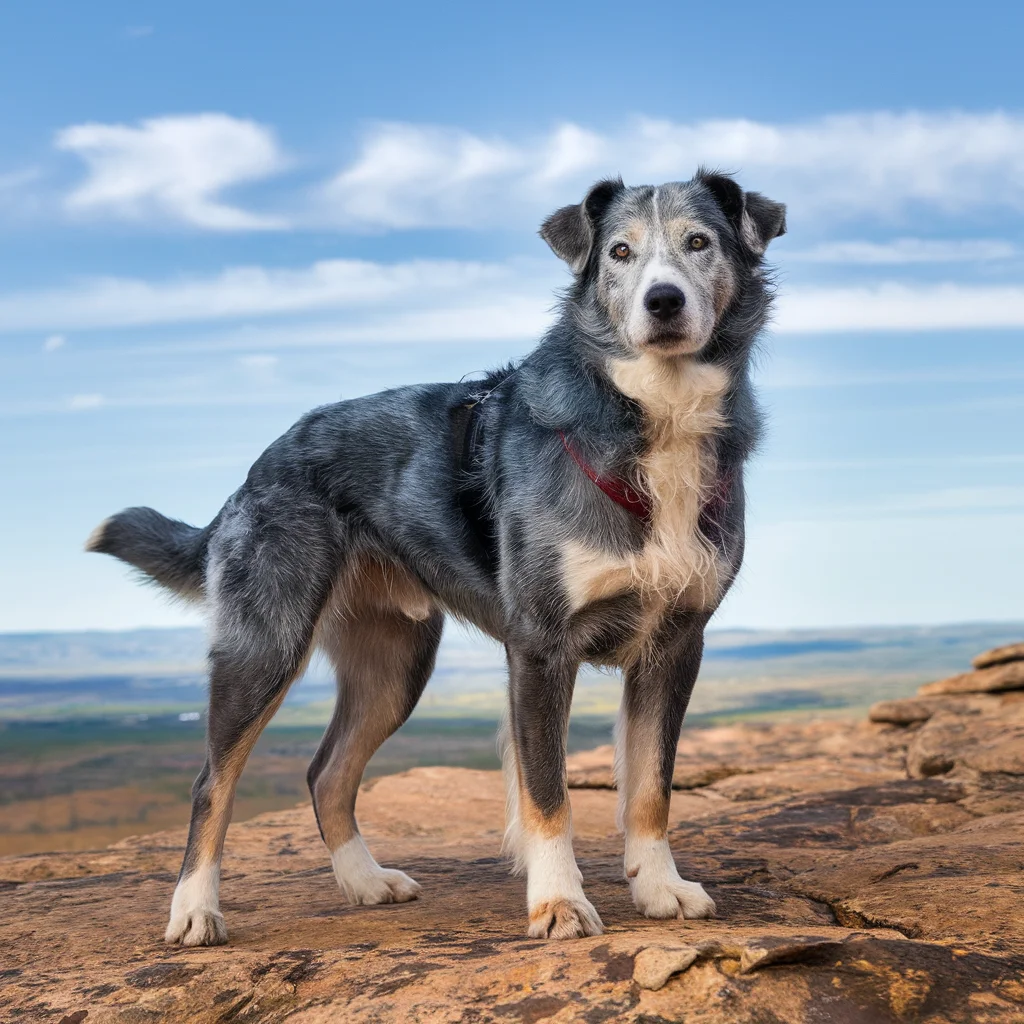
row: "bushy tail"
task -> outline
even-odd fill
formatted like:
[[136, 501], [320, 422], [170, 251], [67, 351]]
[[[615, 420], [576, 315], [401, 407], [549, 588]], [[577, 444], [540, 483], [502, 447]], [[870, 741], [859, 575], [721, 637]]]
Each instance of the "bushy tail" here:
[[93, 532], [86, 543], [86, 551], [109, 554], [135, 567], [159, 584], [188, 599], [199, 599], [203, 597], [208, 531], [168, 518], [151, 508], [137, 507], [124, 510], [105, 520]]

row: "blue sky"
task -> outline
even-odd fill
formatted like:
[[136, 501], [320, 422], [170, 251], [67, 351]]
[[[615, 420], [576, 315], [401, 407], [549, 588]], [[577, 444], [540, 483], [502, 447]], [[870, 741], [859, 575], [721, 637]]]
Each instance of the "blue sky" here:
[[196, 615], [136, 586], [118, 564], [81, 553], [82, 540], [104, 514], [135, 503], [197, 522], [209, 521], [259, 452], [309, 406], [402, 383], [460, 377], [525, 353], [543, 330], [565, 272], [535, 234], [541, 218], [607, 173], [634, 183], [686, 178], [702, 160], [789, 204], [790, 233], [770, 250], [781, 285], [776, 324], [764, 343], [757, 373], [771, 428], [750, 476], [748, 566], [717, 620], [721, 626], [784, 627], [1024, 618], [1024, 102], [1018, 50], [1024, 24], [1021, 8], [994, 4], [753, 5], [599, 4], [436, 5], [48, 3], [0, 6], [0, 560], [0, 631], [194, 622]]

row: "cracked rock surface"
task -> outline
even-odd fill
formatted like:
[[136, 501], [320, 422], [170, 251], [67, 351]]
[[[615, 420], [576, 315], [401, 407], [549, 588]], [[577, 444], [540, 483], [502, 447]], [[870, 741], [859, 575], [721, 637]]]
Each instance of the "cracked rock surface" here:
[[560, 943], [526, 939], [525, 889], [499, 858], [504, 798], [499, 773], [427, 767], [367, 782], [359, 803], [364, 834], [381, 863], [406, 870], [424, 886], [415, 903], [349, 908], [341, 901], [309, 807], [260, 816], [229, 829], [221, 902], [230, 933], [230, 945], [206, 949], [168, 947], [160, 941], [185, 835], [184, 829], [133, 838], [102, 851], [7, 858], [0, 863], [0, 1020], [78, 1023], [278, 1021], [600, 1022], [801, 1024], [817, 1021], [857, 1024], [1024, 1021], [1024, 699], [1012, 691], [920, 698], [921, 704], [871, 714], [875, 721], [782, 722], [685, 731], [677, 759], [671, 821], [672, 845], [683, 876], [705, 884], [720, 914], [710, 921], [649, 921], [636, 916], [622, 872], [609, 747], [575, 756], [570, 763], [576, 848], [588, 893], [607, 925], [604, 936]]

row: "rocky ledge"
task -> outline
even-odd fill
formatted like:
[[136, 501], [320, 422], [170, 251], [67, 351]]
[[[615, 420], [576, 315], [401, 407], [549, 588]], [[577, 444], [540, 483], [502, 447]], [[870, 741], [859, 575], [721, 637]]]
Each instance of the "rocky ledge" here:
[[637, 918], [621, 875], [621, 839], [615, 835], [610, 748], [572, 757], [569, 769], [578, 854], [590, 895], [608, 926], [602, 937], [557, 944], [524, 939], [524, 889], [498, 857], [504, 797], [498, 773], [427, 767], [366, 783], [360, 805], [364, 831], [381, 862], [408, 870], [425, 888], [415, 903], [369, 908], [346, 908], [336, 889], [308, 806], [231, 826], [227, 843], [222, 903], [232, 935], [229, 946], [205, 949], [168, 948], [159, 941], [185, 833], [174, 831], [133, 838], [94, 853], [41, 855], [0, 860], [0, 1018], [66, 1024], [118, 1022], [336, 1021], [553, 1022], [849, 1022], [1024, 1022], [1024, 692], [990, 670], [1024, 664], [1024, 645], [944, 685], [929, 684], [918, 698], [875, 705], [869, 719], [745, 724], [686, 733], [678, 751], [672, 812], [672, 844], [684, 876], [703, 881], [719, 907], [718, 920], [655, 922]]

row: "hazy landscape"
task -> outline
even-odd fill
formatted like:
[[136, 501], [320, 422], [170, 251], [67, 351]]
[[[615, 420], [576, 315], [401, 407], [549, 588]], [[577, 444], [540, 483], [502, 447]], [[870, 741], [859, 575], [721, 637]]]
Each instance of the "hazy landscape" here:
[[[202, 631], [198, 629], [145, 629], [122, 632], [3, 634], [0, 643], [0, 854], [92, 848], [129, 836], [187, 822], [190, 785], [202, 765], [205, 704]], [[693, 726], [729, 718], [860, 713], [875, 700], [911, 694], [920, 683], [966, 668], [974, 652], [1024, 636], [1024, 623], [995, 623], [926, 628], [891, 628], [777, 632], [711, 631], [704, 666], [687, 721]], [[499, 646], [453, 626], [446, 635], [434, 677], [414, 717], [376, 755], [367, 773], [375, 776], [425, 764], [496, 767], [495, 733], [503, 702], [505, 670]], [[315, 661], [259, 742], [239, 786], [236, 821], [306, 799], [305, 773], [331, 709], [334, 685], [326, 665]], [[572, 750], [590, 748], [609, 739], [621, 684], [615, 675], [587, 670], [580, 676], [569, 743]]]

